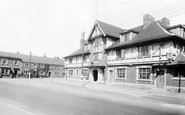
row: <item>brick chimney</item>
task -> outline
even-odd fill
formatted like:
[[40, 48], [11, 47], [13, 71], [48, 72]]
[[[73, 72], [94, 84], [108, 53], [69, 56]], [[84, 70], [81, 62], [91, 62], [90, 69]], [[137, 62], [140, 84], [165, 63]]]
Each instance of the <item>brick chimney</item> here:
[[170, 20], [168, 18], [164, 17], [161, 19], [161, 20], [160, 24], [164, 27], [169, 27], [170, 25]]
[[85, 39], [83, 43], [83, 39], [81, 39], [80, 42], [80, 48], [83, 48], [83, 44], [85, 44]]
[[143, 28], [147, 27], [152, 21], [155, 21], [155, 18], [148, 14], [145, 14], [143, 17]]

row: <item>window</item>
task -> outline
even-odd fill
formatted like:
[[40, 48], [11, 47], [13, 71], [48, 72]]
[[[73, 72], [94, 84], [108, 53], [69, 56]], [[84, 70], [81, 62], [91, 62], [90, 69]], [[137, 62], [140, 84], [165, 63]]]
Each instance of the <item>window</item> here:
[[116, 51], [117, 58], [121, 58], [121, 50], [117, 50], [119, 51]]
[[45, 75], [45, 72], [43, 71], [39, 71], [39, 75]]
[[140, 47], [139, 48], [139, 56], [148, 56], [150, 54], [149, 51], [150, 53], [149, 46], [142, 46]]
[[121, 58], [125, 58], [125, 50], [123, 48], [121, 51]]
[[14, 63], [14, 65], [18, 65], [18, 60], [15, 60]]
[[102, 58], [102, 53], [96, 53], [93, 55], [93, 59], [96, 60], [101, 60]]
[[44, 64], [40, 64], [40, 68], [45, 68], [45, 65]]
[[2, 69], [2, 74], [7, 75], [8, 75], [10, 70], [8, 69]]
[[33, 64], [33, 68], [34, 66], [36, 69], [37, 65], [38, 64]]
[[150, 68], [139, 68], [139, 79], [145, 79], [149, 80], [150, 78]]
[[125, 42], [128, 41], [130, 41], [130, 33], [126, 33], [128, 34], [125, 34]]
[[125, 68], [118, 68], [117, 71], [117, 78], [125, 78]]
[[72, 64], [72, 58], [69, 58], [69, 64]]
[[102, 52], [103, 48], [103, 43], [102, 38], [98, 38], [94, 40], [93, 47], [94, 52]]
[[59, 72], [55, 72], [54, 75], [55, 76], [59, 76]]
[[8, 64], [8, 60], [7, 59], [3, 59], [2, 62], [4, 64]]
[[185, 73], [184, 69], [180, 68], [174, 68], [173, 71], [173, 78], [179, 78], [180, 75], [182, 77], [180, 78], [185, 78]]
[[25, 63], [25, 67], [29, 67], [30, 64], [29, 63]]
[[69, 75], [72, 76], [73, 74], [73, 70], [69, 70]]

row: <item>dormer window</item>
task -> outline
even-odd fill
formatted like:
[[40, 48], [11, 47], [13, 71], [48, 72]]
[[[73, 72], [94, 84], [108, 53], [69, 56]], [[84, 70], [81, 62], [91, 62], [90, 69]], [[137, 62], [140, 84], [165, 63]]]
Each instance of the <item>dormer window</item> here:
[[122, 32], [120, 36], [120, 42], [127, 42], [132, 40], [132, 38], [133, 38], [138, 34], [136, 33], [139, 33], [134, 30], [129, 30]]
[[131, 39], [130, 34], [132, 33], [126, 33], [125, 36], [125, 41], [124, 39], [125, 42], [130, 41], [130, 37]]
[[175, 34], [183, 38], [185, 37], [185, 31], [184, 27], [183, 27], [180, 25], [176, 26], [178, 27], [170, 27], [169, 30], [170, 32]]

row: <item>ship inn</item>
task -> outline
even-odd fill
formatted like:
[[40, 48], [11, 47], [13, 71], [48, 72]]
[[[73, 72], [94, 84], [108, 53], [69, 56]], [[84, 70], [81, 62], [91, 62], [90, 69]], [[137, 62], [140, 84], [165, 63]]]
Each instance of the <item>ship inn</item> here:
[[[65, 57], [66, 75], [69, 77], [75, 77], [79, 78], [81, 76], [82, 54], [83, 52], [84, 54], [83, 60], [84, 64], [83, 66], [86, 71], [86, 75], [90, 82], [97, 82], [114, 83], [134, 85], [159, 88], [172, 89], [185, 89], [185, 25], [180, 24], [171, 26], [169, 19], [165, 17], [160, 20], [155, 20], [155, 18], [148, 14], [143, 16], [143, 24], [137, 27], [128, 29], [122, 29], [106, 23], [99, 21], [95, 21], [95, 22], [89, 36], [85, 42], [84, 47], [81, 42], [81, 48], [73, 53]], [[83, 46], [85, 50], [83, 51]]]

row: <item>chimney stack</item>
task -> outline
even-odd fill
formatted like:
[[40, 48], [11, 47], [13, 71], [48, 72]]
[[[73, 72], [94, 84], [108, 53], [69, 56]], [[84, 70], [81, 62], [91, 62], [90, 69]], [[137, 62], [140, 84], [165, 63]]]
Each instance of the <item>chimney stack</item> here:
[[147, 27], [151, 22], [155, 21], [155, 18], [148, 14], [145, 14], [143, 17], [143, 28]]
[[83, 47], [85, 43], [85, 40], [81, 39], [80, 42], [80, 48], [84, 48]]
[[164, 27], [169, 27], [170, 25], [170, 20], [168, 18], [164, 17], [161, 19], [161, 20], [160, 24]]

